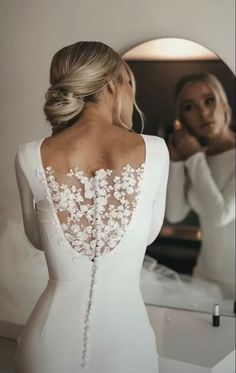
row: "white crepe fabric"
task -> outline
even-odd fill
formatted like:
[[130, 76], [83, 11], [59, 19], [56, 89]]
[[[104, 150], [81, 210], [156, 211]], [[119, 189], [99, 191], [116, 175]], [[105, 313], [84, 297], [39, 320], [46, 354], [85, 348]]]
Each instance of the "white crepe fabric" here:
[[200, 254], [194, 272], [194, 276], [218, 284], [222, 291], [225, 299], [235, 299], [235, 147], [217, 155], [207, 155], [203, 152], [199, 152], [189, 157], [186, 161], [174, 162], [170, 161], [170, 171], [168, 183], [166, 213], [166, 217], [170, 222], [175, 223], [179, 222], [185, 218], [191, 209], [195, 211], [199, 217], [201, 230], [202, 242]]
[[140, 274], [146, 248], [159, 234], [164, 218], [167, 184], [169, 169], [169, 155], [167, 147], [163, 139], [156, 136], [142, 135], [146, 150], [145, 159], [141, 160], [137, 167], [130, 166], [129, 161], [118, 170], [97, 169], [94, 176], [88, 176], [77, 166], [70, 170], [65, 174], [59, 174], [51, 167], [43, 168], [40, 149], [43, 140], [27, 143], [21, 146], [16, 156], [16, 171], [21, 200], [25, 232], [31, 243], [37, 248], [44, 251], [49, 275], [47, 286], [40, 297], [19, 338], [15, 359], [16, 373], [78, 373], [82, 372], [97, 373], [158, 373], [158, 356], [154, 331], [151, 326], [140, 291]]

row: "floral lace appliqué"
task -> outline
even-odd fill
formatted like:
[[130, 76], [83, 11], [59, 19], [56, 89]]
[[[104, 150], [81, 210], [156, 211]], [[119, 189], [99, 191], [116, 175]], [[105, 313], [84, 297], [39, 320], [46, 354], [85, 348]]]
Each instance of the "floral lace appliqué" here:
[[54, 171], [52, 167], [47, 167], [45, 170], [47, 185], [65, 237], [75, 252], [86, 255], [89, 259], [93, 260], [96, 256], [103, 255], [115, 248], [123, 236], [126, 228], [130, 221], [134, 210], [137, 204], [139, 194], [143, 175], [144, 162], [137, 168], [133, 168], [128, 164], [124, 166], [119, 174], [115, 174], [116, 171], [109, 169], [100, 169], [96, 171], [94, 176], [85, 176], [84, 172], [75, 167], [66, 174], [61, 174]]

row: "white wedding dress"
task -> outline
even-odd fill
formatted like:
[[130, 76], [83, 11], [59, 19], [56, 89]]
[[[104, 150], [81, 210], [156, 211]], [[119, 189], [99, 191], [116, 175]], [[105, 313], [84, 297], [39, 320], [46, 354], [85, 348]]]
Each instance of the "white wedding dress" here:
[[39, 299], [19, 338], [15, 359], [16, 373], [158, 373], [158, 357], [154, 332], [150, 324], [139, 286], [141, 270], [146, 248], [157, 236], [163, 224], [169, 166], [169, 153], [163, 138], [147, 135], [141, 135], [145, 145], [146, 155], [136, 168], [128, 162], [118, 170], [97, 169], [94, 176], [86, 176], [79, 166], [72, 169], [66, 174], [58, 174], [51, 167], [43, 168], [40, 149], [42, 140], [21, 145], [16, 157], [16, 171], [22, 206], [25, 233], [36, 248], [44, 250], [49, 274], [48, 284]]
[[199, 216], [202, 240], [200, 253], [194, 270], [193, 277], [197, 279], [202, 279], [219, 285], [225, 299], [235, 299], [235, 210], [235, 147], [218, 154], [212, 155], [207, 155], [203, 152], [199, 152], [189, 157], [186, 161], [170, 162], [170, 169], [168, 181], [166, 208], [166, 219], [173, 223], [176, 223], [184, 219], [192, 208]]

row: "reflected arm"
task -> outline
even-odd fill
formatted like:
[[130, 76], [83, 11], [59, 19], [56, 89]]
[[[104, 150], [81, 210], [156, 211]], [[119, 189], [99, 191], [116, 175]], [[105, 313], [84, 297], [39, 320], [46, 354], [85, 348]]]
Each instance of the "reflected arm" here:
[[164, 145], [163, 155], [164, 155], [162, 174], [161, 176], [159, 186], [158, 184], [156, 195], [154, 200], [153, 203], [152, 215], [151, 226], [149, 233], [148, 241], [148, 245], [149, 245], [155, 240], [159, 233], [161, 229], [164, 220], [164, 216], [166, 203], [166, 197], [167, 185], [169, 170], [169, 154], [168, 149], [166, 145]]
[[170, 169], [168, 183], [167, 192], [166, 213], [166, 217], [168, 221], [172, 223], [176, 223], [182, 221], [187, 215], [191, 209], [186, 197], [186, 183], [185, 166], [184, 161], [180, 161], [176, 162], [170, 161]]
[[39, 250], [42, 250], [41, 246], [42, 247], [39, 234], [37, 218], [35, 211], [35, 203], [32, 192], [29, 185], [21, 165], [19, 152], [16, 154], [15, 161], [15, 169], [17, 182], [20, 196], [23, 219], [23, 222], [25, 233], [28, 239], [33, 246]]
[[235, 170], [231, 174], [227, 183], [222, 191], [220, 191], [213, 178], [204, 153], [200, 152], [188, 158], [188, 159], [185, 163], [193, 185], [194, 191], [197, 196], [199, 203], [199, 212], [209, 219], [210, 223], [216, 226], [223, 226], [231, 222], [235, 217]]

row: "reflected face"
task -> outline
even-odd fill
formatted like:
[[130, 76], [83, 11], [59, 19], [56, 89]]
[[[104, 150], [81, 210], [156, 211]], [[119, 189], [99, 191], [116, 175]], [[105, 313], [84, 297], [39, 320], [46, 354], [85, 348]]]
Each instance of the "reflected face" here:
[[221, 100], [215, 96], [213, 92], [207, 84], [199, 81], [200, 82], [193, 83], [183, 89], [181, 96], [180, 108], [181, 118], [186, 126], [197, 136], [201, 137], [210, 138], [214, 136], [219, 133], [225, 125], [225, 113], [224, 106]]
[[132, 120], [134, 104], [134, 94], [131, 79], [128, 73], [125, 68], [123, 75], [123, 81], [119, 88], [121, 104], [121, 108], [120, 117], [123, 123], [129, 127], [130, 128], [132, 128]]

